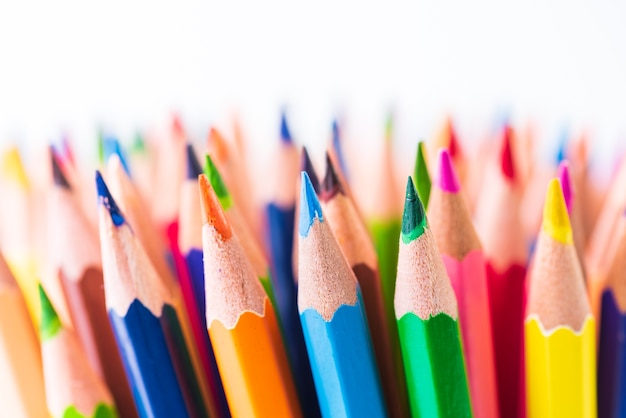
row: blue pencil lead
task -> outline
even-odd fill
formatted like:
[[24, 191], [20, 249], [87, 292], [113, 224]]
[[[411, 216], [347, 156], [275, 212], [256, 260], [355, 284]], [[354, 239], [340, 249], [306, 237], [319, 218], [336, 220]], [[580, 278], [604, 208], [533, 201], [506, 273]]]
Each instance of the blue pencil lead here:
[[283, 111], [281, 115], [281, 124], [280, 129], [281, 141], [284, 143], [288, 144], [293, 143], [293, 139], [290, 132], [287, 121], [286, 115], [287, 114]]
[[203, 171], [198, 160], [192, 145], [187, 143], [186, 152], [187, 179], [191, 180], [192, 179], [197, 179], [199, 175], [203, 173]]
[[98, 198], [99, 203], [103, 205], [108, 210], [111, 217], [114, 225], [119, 226], [123, 225], [125, 221], [121, 211], [117, 205], [110, 192], [100, 172], [96, 169], [96, 175], [95, 175]]
[[300, 203], [299, 226], [299, 234], [304, 237], [308, 236], [309, 231], [315, 219], [317, 219], [321, 222], [324, 222], [321, 206], [315, 191], [308, 175], [306, 172], [301, 172], [301, 194]]
[[104, 159], [105, 163], [114, 154], [118, 156], [123, 167], [127, 175], [131, 178], [130, 168], [127, 162], [127, 159], [121, 145], [119, 140], [115, 137], [111, 136], [105, 136], [102, 143], [103, 149]]

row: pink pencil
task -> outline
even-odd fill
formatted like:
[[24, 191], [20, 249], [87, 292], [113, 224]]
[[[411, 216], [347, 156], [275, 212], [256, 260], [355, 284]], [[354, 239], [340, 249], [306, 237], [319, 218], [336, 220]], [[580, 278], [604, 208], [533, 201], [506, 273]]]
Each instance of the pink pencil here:
[[447, 150], [442, 150], [439, 155], [439, 165], [438, 174], [431, 192], [428, 214], [432, 230], [457, 298], [472, 404], [475, 416], [483, 418], [499, 417], [494, 359], [491, 322], [486, 275], [485, 260], [479, 240], [474, 229], [466, 203], [460, 191], [460, 185]]

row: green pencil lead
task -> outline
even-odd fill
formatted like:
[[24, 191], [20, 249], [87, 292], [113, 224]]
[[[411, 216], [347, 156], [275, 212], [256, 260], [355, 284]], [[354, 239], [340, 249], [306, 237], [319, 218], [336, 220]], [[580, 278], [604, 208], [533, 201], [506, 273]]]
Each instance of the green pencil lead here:
[[227, 188], [222, 179], [221, 175], [219, 171], [212, 160], [211, 156], [207, 154], [205, 164], [204, 170], [205, 174], [209, 180], [217, 196], [224, 211], [228, 210], [233, 204], [231, 196]]
[[425, 156], [425, 146], [423, 141], [419, 141], [418, 144], [416, 158], [414, 167], [413, 178], [417, 192], [422, 202], [425, 209], [427, 209], [429, 201], [432, 181], [427, 166]]
[[402, 241], [407, 244], [419, 237], [423, 234], [427, 224], [427, 222], [424, 208], [415, 188], [412, 178], [409, 176], [406, 189], [406, 197], [402, 222]]
[[58, 315], [41, 284], [38, 285], [40, 300], [41, 312], [40, 335], [43, 342], [55, 336], [61, 330], [62, 326]]

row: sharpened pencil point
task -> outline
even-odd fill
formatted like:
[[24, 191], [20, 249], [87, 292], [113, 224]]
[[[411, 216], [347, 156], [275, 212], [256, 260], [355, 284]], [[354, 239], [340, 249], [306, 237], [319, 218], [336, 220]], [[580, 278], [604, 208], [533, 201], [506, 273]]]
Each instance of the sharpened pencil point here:
[[306, 147], [302, 147], [301, 167], [301, 171], [305, 171], [308, 175], [315, 191], [319, 196], [320, 190], [320, 185], [318, 177], [309, 155]]
[[390, 144], [393, 140], [393, 112], [389, 110], [385, 123], [385, 141]]
[[299, 226], [299, 232], [300, 236], [304, 237], [308, 236], [309, 231], [315, 219], [318, 219], [320, 222], [324, 222], [321, 206], [309, 177], [306, 172], [301, 172], [301, 192], [300, 203]]
[[2, 155], [2, 160], [0, 166], [0, 171], [3, 178], [12, 182], [18, 185], [24, 189], [29, 189], [29, 182], [18, 148], [12, 147]]
[[442, 149], [439, 153], [439, 168], [437, 183], [440, 188], [444, 191], [452, 193], [457, 193], [460, 189], [460, 184], [451, 160], [451, 155], [447, 149]]
[[287, 121], [286, 113], [283, 111], [281, 114], [280, 131], [281, 141], [284, 143], [288, 144], [293, 143], [293, 139], [290, 132]]
[[514, 164], [511, 145], [512, 137], [513, 133], [510, 125], [505, 125], [503, 133], [503, 140], [501, 152], [501, 167], [502, 173], [508, 180], [513, 181], [515, 180], [515, 173]]
[[186, 150], [186, 155], [187, 179], [192, 180], [197, 180], [198, 176], [202, 173], [202, 169], [196, 155], [192, 145], [187, 143]]
[[428, 169], [425, 157], [425, 145], [423, 141], [419, 141], [418, 144], [416, 158], [414, 166], [413, 179], [419, 196], [425, 208], [428, 207], [432, 182]]
[[71, 187], [60, 166], [56, 152], [51, 146], [49, 150], [50, 152], [53, 181], [55, 185], [66, 189], [71, 191]]
[[549, 184], [546, 197], [543, 214], [543, 230], [554, 239], [566, 244], [573, 244], [573, 234], [560, 182], [558, 179], [552, 179]]
[[422, 235], [427, 225], [425, 210], [419, 197], [411, 177], [409, 176], [407, 181], [405, 202], [402, 223], [402, 232], [401, 236], [404, 243], [409, 243]]
[[567, 160], [563, 160], [559, 165], [558, 171], [558, 175], [561, 185], [566, 206], [569, 214], [571, 214], [571, 210], [572, 202], [574, 198], [573, 189], [569, 172], [569, 163]]
[[46, 293], [41, 284], [38, 284], [39, 297], [41, 310], [40, 335], [42, 340], [45, 341], [53, 337], [61, 330], [62, 326], [58, 315]]
[[217, 196], [222, 207], [224, 211], [228, 210], [233, 204], [231, 196], [225, 184], [224, 183], [220, 173], [209, 154], [207, 154], [205, 160], [204, 173], [208, 179], [214, 191]]
[[222, 239], [223, 240], [228, 240], [232, 235], [232, 230], [230, 225], [226, 218], [218, 197], [208, 178], [205, 174], [201, 174], [198, 178], [199, 182], [200, 196], [202, 211], [203, 223], [213, 226]]
[[112, 221], [115, 226], [120, 226], [125, 223], [125, 219], [121, 211], [117, 205], [104, 180], [100, 172], [97, 170], [95, 176], [96, 180], [96, 184], [99, 202], [101, 204], [107, 209], [111, 217]]
[[338, 193], [346, 195], [336, 171], [330, 155], [326, 152], [326, 169], [325, 176], [322, 183], [321, 188], [320, 199], [325, 202], [329, 201], [331, 199]]
[[130, 169], [126, 157], [119, 140], [117, 138], [109, 136], [105, 136], [103, 140], [103, 146], [104, 160], [108, 161], [113, 154], [118, 156], [126, 174], [131, 178]]

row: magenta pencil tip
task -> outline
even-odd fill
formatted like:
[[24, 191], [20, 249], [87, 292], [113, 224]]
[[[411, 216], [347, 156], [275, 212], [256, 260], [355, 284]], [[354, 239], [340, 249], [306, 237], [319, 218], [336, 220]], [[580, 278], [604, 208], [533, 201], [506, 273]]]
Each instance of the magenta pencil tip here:
[[561, 184], [565, 202], [569, 214], [571, 210], [572, 203], [574, 196], [569, 170], [569, 162], [563, 159], [559, 165], [558, 172], [558, 176]]
[[452, 193], [457, 193], [460, 189], [460, 184], [453, 166], [450, 154], [446, 148], [440, 150], [439, 155], [439, 168], [437, 181], [437, 185], [444, 191]]

